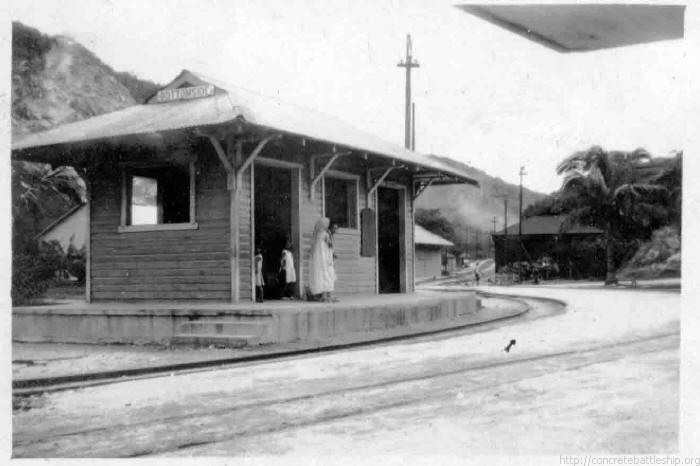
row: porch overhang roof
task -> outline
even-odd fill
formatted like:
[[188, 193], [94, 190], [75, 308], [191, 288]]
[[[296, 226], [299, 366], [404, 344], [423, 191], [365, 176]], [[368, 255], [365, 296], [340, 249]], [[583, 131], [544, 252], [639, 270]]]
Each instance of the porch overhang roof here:
[[660, 4], [553, 4], [488, 4], [470, 3], [457, 5], [460, 9], [524, 37], [560, 52], [583, 52], [650, 42], [684, 38], [684, 5]]
[[27, 160], [48, 161], [59, 158], [56, 154], [69, 153], [71, 148], [89, 146], [100, 141], [126, 137], [151, 135], [161, 132], [240, 122], [260, 128], [311, 139], [345, 148], [360, 153], [368, 153], [390, 158], [419, 167], [418, 174], [437, 173], [456, 182], [478, 185], [477, 181], [467, 173], [424, 154], [411, 151], [355, 127], [335, 117], [293, 104], [286, 103], [275, 97], [268, 97], [246, 89], [208, 78], [185, 70], [170, 85], [185, 80], [192, 85], [213, 84], [216, 90], [214, 94], [207, 97], [162, 103], [149, 102], [76, 122], [58, 126], [52, 129], [19, 137], [12, 145], [13, 157]]

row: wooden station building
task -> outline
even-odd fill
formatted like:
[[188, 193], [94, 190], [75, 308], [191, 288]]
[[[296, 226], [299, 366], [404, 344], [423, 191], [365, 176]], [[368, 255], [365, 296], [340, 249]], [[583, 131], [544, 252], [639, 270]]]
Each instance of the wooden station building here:
[[431, 184], [478, 183], [462, 172], [431, 157], [408, 150], [360, 130], [333, 117], [217, 81], [186, 70], [143, 104], [32, 134], [13, 141], [13, 158], [75, 167], [85, 179], [88, 190], [88, 210], [86, 301], [161, 300], [244, 302], [254, 300], [253, 259], [257, 245], [264, 255], [264, 276], [269, 279], [267, 293], [274, 295], [274, 280], [285, 241], [292, 243], [297, 271], [297, 294], [302, 296], [308, 283], [311, 240], [315, 222], [324, 215], [340, 227], [334, 239], [337, 294], [407, 293], [414, 290], [413, 204], [420, 192]]

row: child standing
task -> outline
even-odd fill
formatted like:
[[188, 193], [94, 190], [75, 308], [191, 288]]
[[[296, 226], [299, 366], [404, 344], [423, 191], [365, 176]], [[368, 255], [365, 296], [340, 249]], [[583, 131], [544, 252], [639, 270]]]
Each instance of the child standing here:
[[279, 273], [280, 277], [280, 284], [282, 287], [283, 298], [292, 298], [294, 293], [294, 288], [296, 281], [296, 276], [292, 251], [292, 246], [290, 241], [287, 241], [281, 255], [280, 262], [280, 269]]
[[263, 289], [264, 285], [263, 272], [263, 258], [260, 247], [256, 247], [256, 255], [254, 256], [255, 276], [255, 286], [256, 294], [255, 298], [256, 302], [263, 302]]

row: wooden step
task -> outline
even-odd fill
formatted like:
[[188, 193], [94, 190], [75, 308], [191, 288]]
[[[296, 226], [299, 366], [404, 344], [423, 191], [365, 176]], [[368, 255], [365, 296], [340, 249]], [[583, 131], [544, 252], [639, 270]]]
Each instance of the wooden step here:
[[217, 335], [224, 334], [228, 335], [247, 334], [261, 336], [264, 332], [267, 326], [267, 321], [235, 320], [216, 320], [203, 319], [186, 322], [181, 324], [178, 333], [185, 334], [212, 334]]
[[240, 348], [248, 346], [254, 346], [259, 344], [259, 337], [255, 335], [247, 335], [243, 334], [237, 335], [209, 334], [177, 334], [169, 341], [173, 345], [184, 345], [198, 347], [206, 347], [211, 346], [227, 348]]

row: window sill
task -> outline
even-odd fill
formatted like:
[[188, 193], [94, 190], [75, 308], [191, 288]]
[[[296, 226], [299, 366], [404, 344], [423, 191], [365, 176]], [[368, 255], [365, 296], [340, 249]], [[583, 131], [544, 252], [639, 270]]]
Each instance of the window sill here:
[[339, 227], [336, 233], [337, 234], [341, 234], [352, 235], [359, 234], [360, 232], [359, 228], [358, 228]]
[[121, 225], [117, 228], [119, 233], [137, 232], [158, 231], [188, 230], [194, 230], [198, 229], [198, 223], [173, 223], [171, 224], [163, 224], [141, 225]]

